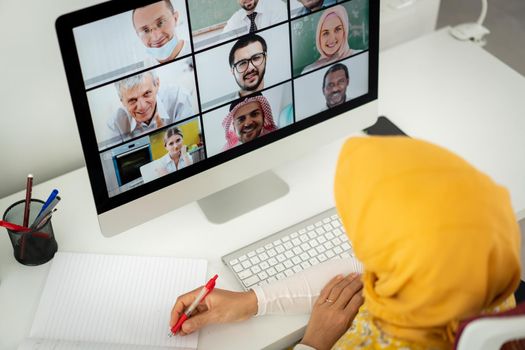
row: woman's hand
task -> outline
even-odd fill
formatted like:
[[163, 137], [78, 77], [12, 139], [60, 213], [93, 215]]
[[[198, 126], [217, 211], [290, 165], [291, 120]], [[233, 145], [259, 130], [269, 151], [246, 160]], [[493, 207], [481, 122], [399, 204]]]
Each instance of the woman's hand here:
[[348, 330], [360, 307], [363, 303], [362, 291], [362, 283], [359, 274], [351, 274], [345, 278], [338, 276], [332, 279], [323, 289], [315, 304], [303, 339], [300, 343], [313, 347], [318, 350], [330, 349], [341, 336]]
[[[234, 322], [247, 319], [256, 314], [258, 309], [256, 295], [252, 290], [245, 292], [236, 292], [219, 289], [214, 289], [183, 324], [178, 334], [183, 335], [190, 334], [208, 324]], [[171, 315], [170, 328], [176, 324], [179, 318], [192, 303], [196, 298], [202, 288], [202, 286], [192, 291], [178, 297], [172, 310]]]

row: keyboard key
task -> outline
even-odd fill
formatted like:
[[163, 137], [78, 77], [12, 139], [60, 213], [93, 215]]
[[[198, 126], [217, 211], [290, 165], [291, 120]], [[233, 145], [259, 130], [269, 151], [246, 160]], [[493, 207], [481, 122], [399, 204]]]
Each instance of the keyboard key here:
[[333, 246], [332, 242], [329, 241], [323, 244], [323, 245], [326, 249], [330, 249], [334, 247], [334, 244]]
[[286, 258], [284, 254], [278, 254], [280, 255], [276, 255], [278, 256], [276, 257], [279, 262], [282, 262], [286, 260]]
[[306, 229], [300, 229], [298, 232], [300, 235], [306, 233]]
[[263, 262], [259, 265], [261, 269], [265, 270], [269, 268], [271, 266], [267, 263], [269, 262], [264, 261], [266, 262]]
[[248, 258], [247, 257], [246, 255], [243, 255], [238, 258], [240, 262], [244, 261]]
[[260, 254], [259, 257], [262, 261], [264, 261], [268, 259], [270, 257], [265, 253], [267, 252], [264, 252]]
[[318, 236], [317, 235], [316, 231], [309, 231], [308, 233], [308, 237], [311, 239], [313, 239]]
[[289, 250], [293, 248], [293, 244], [289, 241], [288, 241], [284, 243], [284, 246], [286, 250]]
[[296, 265], [300, 263], [301, 261], [301, 260], [298, 256], [294, 256], [292, 259], [292, 262]]
[[346, 242], [341, 245], [341, 246], [345, 251], [350, 250], [351, 246], [350, 248], [350, 245]]
[[342, 235], [342, 231], [340, 229], [337, 229], [333, 230], [333, 233], [337, 236], [338, 236]]
[[281, 245], [282, 243], [281, 239], [276, 239], [278, 240], [273, 241], [273, 245], [276, 246]]
[[331, 240], [335, 237], [333, 233], [331, 232], [326, 232], [328, 233], [324, 236], [329, 240]]
[[236, 264], [238, 265], [235, 265], [232, 267], [235, 272], [238, 272], [244, 269], [242, 267], [240, 264]]
[[312, 249], [309, 250], [308, 253], [310, 256], [311, 257], [315, 257], [317, 254], [316, 250], [312, 248]]
[[318, 258], [320, 262], [323, 262], [327, 260], [328, 259], [326, 255], [325, 254], [321, 254], [316, 257]]
[[301, 249], [304, 251], [309, 251], [307, 250], [311, 249], [311, 247], [309, 243], [306, 242], [301, 245]]
[[331, 223], [334, 228], [337, 228], [341, 226], [341, 224], [339, 220], [333, 220], [335, 221], [331, 221], [333, 222]]
[[322, 253], [327, 250], [323, 247], [325, 246], [320, 245], [315, 248], [316, 249], [318, 253]]
[[261, 253], [265, 251], [264, 248], [265, 247], [258, 247], [260, 248], [256, 249], [256, 253], [260, 254]]
[[251, 251], [247, 253], [247, 256], [250, 258], [255, 256], [256, 255], [255, 251]]
[[319, 264], [319, 260], [315, 257], [314, 257], [310, 259], [309, 262], [312, 266], [316, 266], [315, 265]]
[[336, 220], [339, 219], [338, 215], [336, 214], [332, 215], [331, 218], [332, 220]]
[[334, 252], [337, 254], [341, 254], [343, 251], [341, 247], [337, 246], [334, 248]]
[[272, 276], [273, 277], [268, 278], [267, 281], [269, 283], [271, 283], [277, 281], [277, 280], [276, 278]]
[[324, 226], [323, 224], [323, 229], [324, 227], [325, 231], [330, 232], [332, 229], [333, 228], [332, 225], [326, 224]]
[[251, 271], [255, 274], [259, 273], [260, 271], [261, 273], [261, 268], [258, 266], [253, 266], [251, 269]]
[[273, 258], [268, 259], [268, 264], [269, 262], [270, 266], [273, 266], [277, 264], [278, 262], [275, 258], [271, 257]]
[[267, 250], [271, 249], [271, 248], [274, 246], [270, 243], [267, 244], [263, 247]]
[[271, 267], [266, 270], [267, 272], [270, 276], [274, 276], [277, 272], [275, 268]]
[[294, 247], [293, 250], [293, 252], [297, 255], [301, 254], [303, 251], [300, 247]]
[[238, 275], [243, 281], [246, 278], [251, 276], [252, 274], [253, 273], [249, 270], [244, 270], [240, 272], [239, 271]]
[[342, 258], [349, 258], [351, 256], [349, 252], [348, 253], [347, 251], [343, 253], [339, 256]]
[[235, 265], [239, 263], [238, 259], [234, 259], [229, 262], [231, 266]]
[[329, 250], [325, 252], [326, 256], [330, 259], [330, 258], [334, 257], [335, 254], [334, 253], [332, 250]]
[[289, 242], [291, 238], [289, 237], [291, 236], [286, 236], [281, 239], [283, 242]]
[[292, 251], [288, 250], [285, 252], [286, 259], [287, 258], [292, 258], [294, 255]]
[[285, 270], [285, 268], [283, 264], [279, 263], [280, 264], [275, 265], [275, 269], [279, 272], [281, 272]]
[[286, 275], [283, 273], [281, 272], [277, 274], [274, 276], [278, 279], [276, 280], [280, 280], [286, 278]]
[[335, 246], [337, 246], [341, 244], [343, 242], [338, 238], [337, 237], [333, 239], [332, 242]]
[[313, 225], [308, 225], [306, 229], [309, 230], [309, 231], [314, 229], [316, 227]]
[[312, 247], [315, 247], [319, 245], [319, 244], [317, 240], [313, 240], [309, 242]]
[[252, 266], [251, 262], [248, 260], [244, 261], [242, 263], [243, 268], [246, 269]]
[[323, 230], [323, 227], [320, 227], [315, 230], [315, 231], [318, 235], [322, 235], [326, 232], [324, 228]]
[[309, 241], [309, 237], [305, 234], [303, 235], [302, 235], [299, 237], [300, 239], [303, 243]]
[[282, 253], [286, 250], [285, 249], [282, 245], [278, 245], [275, 249], [278, 253]]
[[329, 223], [331, 221], [330, 218], [325, 218], [321, 221], [324, 221], [322, 222], [326, 224]]
[[303, 261], [301, 264], [301, 267], [304, 269], [306, 269], [312, 265], [307, 261]]
[[322, 244], [326, 242], [326, 238], [322, 236], [321, 236], [319, 237], [318, 237], [317, 241]]
[[297, 246], [301, 244], [301, 241], [297, 238], [295, 238], [292, 240], [292, 244], [295, 246]]
[[323, 225], [322, 221], [319, 221], [315, 223], [314, 226], [317, 227], [321, 227]]
[[298, 272], [302, 271], [303, 269], [300, 265], [296, 265], [293, 267], [293, 271], [297, 273]]
[[260, 263], [260, 261], [259, 257], [255, 256], [254, 257], [250, 259], [251, 263], [255, 265]]
[[285, 263], [283, 263], [285, 267], [289, 269], [290, 268], [294, 265], [292, 262], [293, 261], [287, 260], [285, 261], [283, 262]]
[[300, 258], [304, 261], [305, 261], [311, 257], [306, 253], [304, 251], [300, 256]]
[[269, 249], [267, 252], [267, 253], [270, 257], [274, 257], [276, 254], [277, 256], [277, 254], [276, 250], [272, 248], [273, 249]]
[[288, 277], [294, 274], [294, 272], [290, 269], [288, 269], [284, 271], [284, 274]]
[[297, 238], [298, 236], [298, 232], [293, 232], [290, 236], [290, 238]]
[[247, 287], [249, 287], [255, 284], [260, 281], [259, 277], [256, 275], [254, 275], [248, 278], [243, 280], [243, 284]]
[[267, 273], [264, 271], [263, 271], [259, 273], [258, 276], [261, 280], [264, 280], [268, 278], [269, 277]]

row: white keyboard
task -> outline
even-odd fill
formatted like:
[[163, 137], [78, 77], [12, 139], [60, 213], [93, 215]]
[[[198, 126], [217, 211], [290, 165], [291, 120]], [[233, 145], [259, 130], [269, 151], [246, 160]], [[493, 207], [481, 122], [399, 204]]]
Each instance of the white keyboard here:
[[285, 278], [309, 267], [331, 259], [351, 257], [353, 253], [351, 245], [334, 207], [317, 215], [226, 255], [222, 257], [223, 262], [231, 269], [245, 290], [253, 286], [268, 283]]

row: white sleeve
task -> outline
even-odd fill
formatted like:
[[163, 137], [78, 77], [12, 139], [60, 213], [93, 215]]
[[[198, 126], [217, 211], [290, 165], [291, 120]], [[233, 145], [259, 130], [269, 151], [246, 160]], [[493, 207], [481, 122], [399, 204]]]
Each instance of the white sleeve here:
[[258, 312], [256, 316], [268, 314], [292, 314], [307, 313], [311, 312], [314, 303], [324, 286], [334, 277], [339, 274], [346, 275], [353, 272], [363, 273], [363, 266], [356, 258], [352, 258], [330, 260], [318, 265], [309, 268], [293, 275], [288, 278], [269, 284], [252, 288], [257, 297], [258, 303]]

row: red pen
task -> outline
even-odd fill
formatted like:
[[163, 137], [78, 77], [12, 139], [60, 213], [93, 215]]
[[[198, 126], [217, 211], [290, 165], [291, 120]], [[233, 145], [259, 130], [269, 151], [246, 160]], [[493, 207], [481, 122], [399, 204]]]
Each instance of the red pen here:
[[195, 300], [186, 310], [181, 316], [175, 325], [171, 329], [170, 337], [176, 334], [180, 329], [185, 321], [190, 317], [192, 313], [195, 309], [206, 297], [210, 292], [214, 289], [216, 280], [219, 276], [217, 274], [211, 278], [202, 289]]

